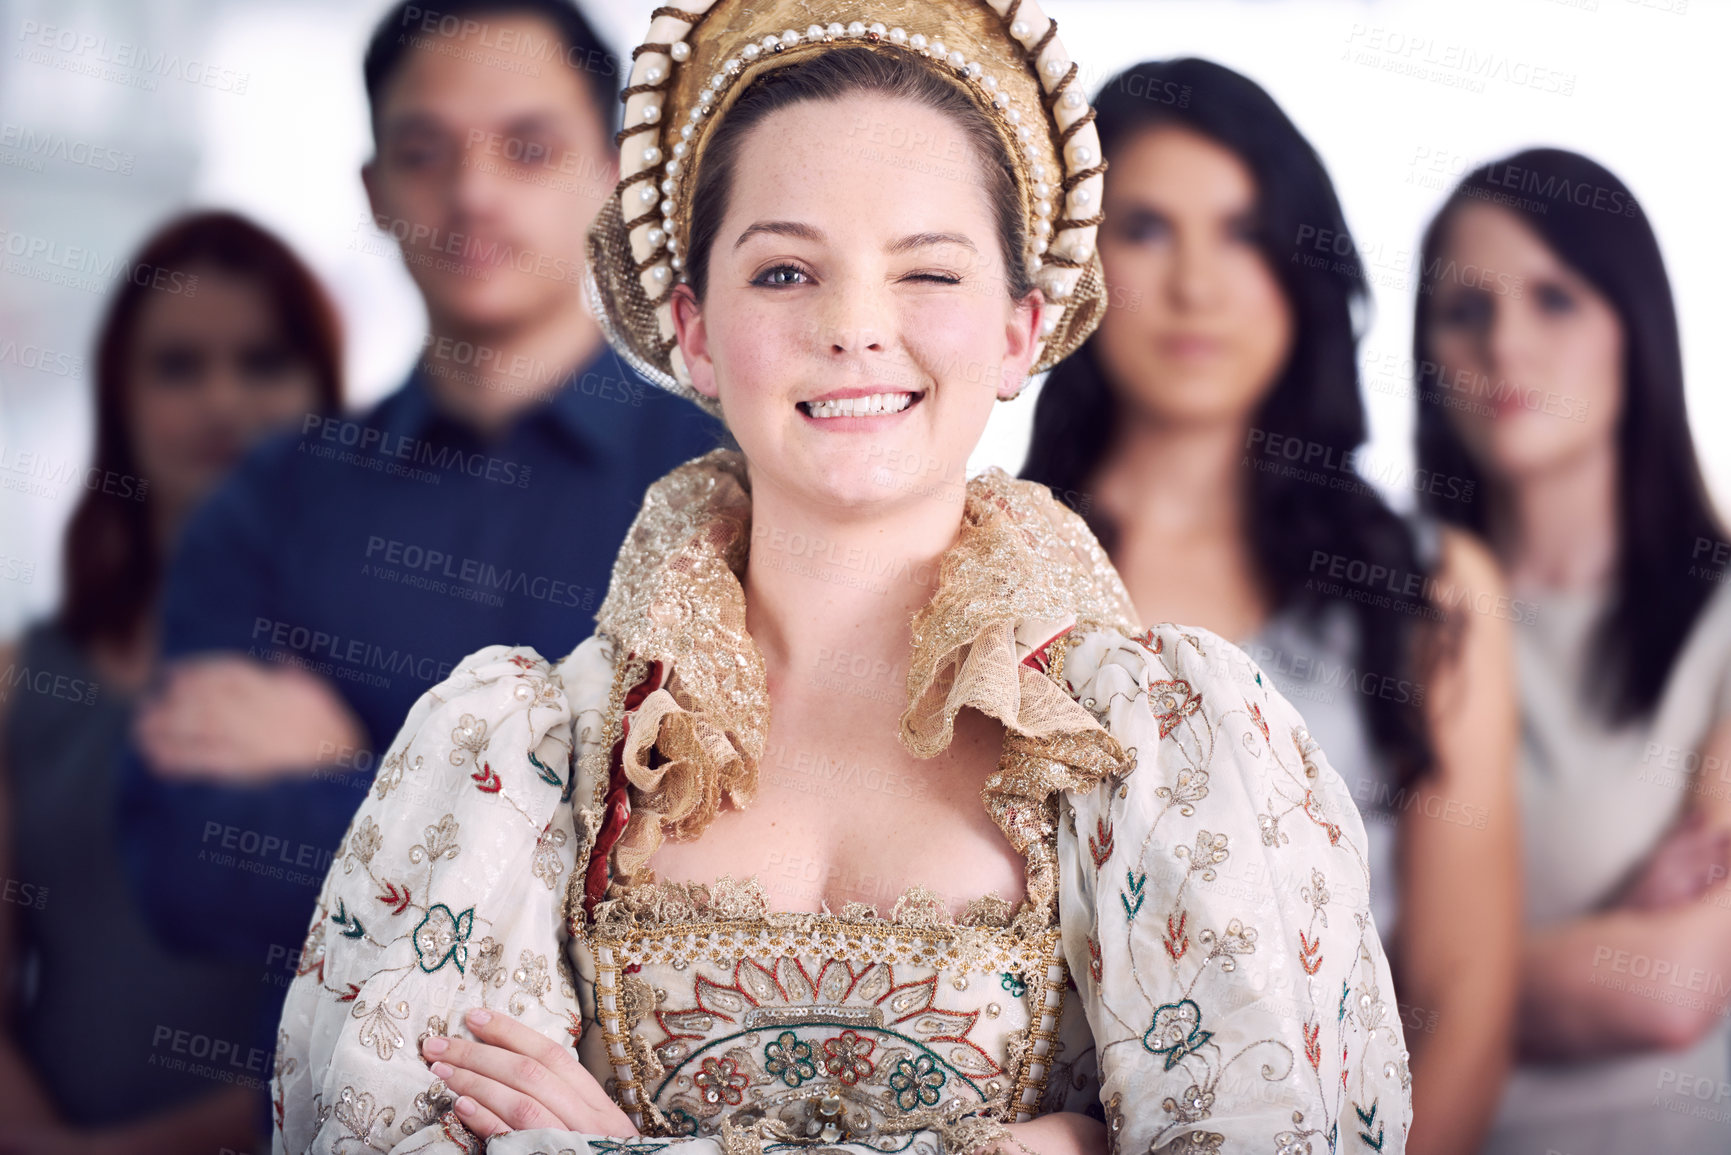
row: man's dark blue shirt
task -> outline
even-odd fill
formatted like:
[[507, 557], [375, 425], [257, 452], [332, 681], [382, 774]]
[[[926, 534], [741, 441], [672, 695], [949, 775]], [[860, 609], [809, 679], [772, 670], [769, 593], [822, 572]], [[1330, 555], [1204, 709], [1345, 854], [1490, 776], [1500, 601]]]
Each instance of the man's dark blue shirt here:
[[470, 653], [494, 643], [530, 645], [554, 663], [590, 634], [621, 542], [649, 484], [680, 463], [722, 444], [721, 426], [691, 404], [646, 384], [605, 348], [549, 398], [519, 414], [497, 440], [486, 440], [439, 409], [419, 368], [403, 386], [358, 418], [308, 417], [299, 429], [263, 441], [190, 521], [170, 565], [163, 601], [163, 658], [222, 651], [301, 665], [326, 678], [364, 723], [372, 749], [334, 752], [339, 766], [254, 787], [160, 781], [133, 750], [123, 769], [122, 847], [148, 916], [164, 942], [184, 951], [257, 962], [280, 996], [299, 954], [325, 873], [376, 768], [416, 699]]

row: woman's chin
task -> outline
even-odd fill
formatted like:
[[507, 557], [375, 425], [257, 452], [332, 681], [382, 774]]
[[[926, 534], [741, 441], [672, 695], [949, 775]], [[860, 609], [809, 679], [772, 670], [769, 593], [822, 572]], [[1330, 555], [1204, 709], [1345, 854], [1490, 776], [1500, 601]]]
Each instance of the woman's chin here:
[[793, 469], [774, 471], [780, 475], [779, 488], [796, 503], [829, 516], [844, 514], [852, 516], [884, 513], [917, 499], [960, 495], [962, 489], [944, 484], [944, 478], [923, 479], [903, 474], [885, 463], [891, 454], [880, 447], [868, 447], [862, 452], [856, 447], [852, 453], [827, 452], [815, 455]]
[[802, 412], [795, 422], [775, 428], [735, 429], [735, 434], [751, 464], [754, 486], [765, 481], [801, 504], [830, 515], [879, 515], [896, 507], [935, 500], [959, 506], [965, 496], [967, 451], [955, 447], [978, 441], [978, 430], [933, 429], [931, 411], [917, 405], [913, 410], [884, 417], [813, 418]]
[[1549, 414], [1516, 409], [1500, 413], [1481, 430], [1482, 455], [1488, 458], [1494, 471], [1510, 478], [1538, 475], [1567, 464], [1594, 446], [1591, 433]]

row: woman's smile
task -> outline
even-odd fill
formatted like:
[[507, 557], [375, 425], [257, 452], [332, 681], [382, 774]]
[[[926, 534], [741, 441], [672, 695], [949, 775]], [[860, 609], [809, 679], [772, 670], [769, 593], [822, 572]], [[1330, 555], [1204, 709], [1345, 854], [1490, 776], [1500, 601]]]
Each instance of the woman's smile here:
[[811, 422], [837, 432], [868, 429], [880, 429], [911, 409], [925, 396], [924, 391], [888, 391], [869, 386], [831, 391], [819, 397], [797, 402], [796, 407]]

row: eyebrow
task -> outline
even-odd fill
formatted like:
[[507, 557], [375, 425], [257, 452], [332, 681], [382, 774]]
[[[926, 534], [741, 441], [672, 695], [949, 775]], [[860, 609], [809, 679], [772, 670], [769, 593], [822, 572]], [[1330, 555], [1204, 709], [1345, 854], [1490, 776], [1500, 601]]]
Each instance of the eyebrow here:
[[387, 136], [409, 135], [419, 133], [438, 133], [444, 129], [443, 123], [436, 117], [419, 110], [395, 114], [382, 124], [382, 135]]
[[[447, 126], [446, 122], [437, 115], [421, 110], [412, 110], [395, 114], [383, 124], [385, 135], [405, 135], [424, 133], [458, 135], [458, 130]], [[557, 119], [545, 110], [533, 110], [514, 116], [496, 134], [507, 137], [518, 137], [546, 131], [556, 131], [558, 127]]]
[[[759, 234], [785, 236], [820, 243], [826, 238], [823, 231], [806, 223], [791, 221], [761, 221], [753, 224], [743, 231], [735, 241], [736, 249], [752, 237]], [[907, 235], [886, 244], [885, 252], [892, 255], [935, 244], [955, 244], [976, 252], [976, 247], [970, 239], [960, 233], [927, 231]]]
[[545, 111], [538, 110], [519, 115], [508, 122], [505, 127], [504, 136], [520, 136], [539, 132], [556, 130], [558, 126], [556, 118]]
[[917, 248], [938, 244], [955, 244], [966, 248], [971, 251], [977, 251], [973, 243], [965, 235], [949, 232], [922, 232], [904, 236], [885, 246], [886, 253], [897, 254]]

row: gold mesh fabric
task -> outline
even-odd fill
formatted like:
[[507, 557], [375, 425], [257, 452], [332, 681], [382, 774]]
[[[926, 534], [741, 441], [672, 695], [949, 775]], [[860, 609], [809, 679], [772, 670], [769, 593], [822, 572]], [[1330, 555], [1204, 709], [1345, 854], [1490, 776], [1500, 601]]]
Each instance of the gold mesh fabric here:
[[608, 594], [598, 614], [599, 630], [618, 641], [617, 654], [662, 663], [665, 679], [634, 714], [624, 753], [626, 775], [637, 792], [630, 819], [615, 851], [618, 868], [627, 875], [637, 873], [667, 835], [692, 839], [712, 820], [723, 798], [743, 807], [751, 802], [765, 739], [768, 701], [763, 659], [745, 629], [745, 599], [738, 577], [746, 562], [750, 513], [743, 457], [717, 450], [670, 473], [652, 486], [616, 561]]
[[[606, 201], [587, 233], [584, 283], [590, 309], [611, 346], [641, 375], [667, 389], [669, 385], [662, 379], [668, 372], [659, 336], [656, 309], [644, 293], [637, 277], [614, 275], [633, 266], [629, 236], [622, 223], [619, 199], [617, 194]], [[719, 408], [707, 398], [691, 390], [685, 395], [713, 414], [719, 415]]]
[[[1094, 246], [1104, 165], [1088, 106], [1075, 79], [1079, 73], [1035, 0], [719, 0], [693, 0], [681, 6], [657, 8], [625, 89], [619, 185], [589, 230], [586, 284], [594, 312], [615, 349], [646, 378], [717, 413], [718, 405], [693, 390], [674, 335], [669, 301], [677, 272], [669, 243], [650, 239], [658, 229], [681, 241], [689, 237], [690, 197], [712, 127], [761, 73], [837, 47], [859, 47], [931, 61], [932, 41], [961, 56], [963, 67], [938, 59], [934, 65], [986, 110], [1010, 157], [1030, 239], [1039, 216], [1035, 165], [1048, 187], [1050, 245], [1043, 254], [1025, 254], [1058, 324], [1042, 341], [1033, 372], [1048, 370], [1082, 343], [1098, 323], [1107, 294]], [[908, 33], [902, 44], [874, 31], [833, 35], [834, 28], [880, 26]], [[994, 102], [997, 91], [1020, 116], [1017, 125]], [[813, 40], [807, 31], [815, 23], [833, 31]], [[925, 49], [912, 47], [915, 34], [929, 38]]]
[[961, 534], [942, 560], [936, 593], [912, 620], [913, 657], [908, 676], [910, 706], [903, 719], [903, 743], [918, 757], [931, 757], [948, 746], [955, 714], [968, 704], [1033, 737], [1087, 729], [1093, 718], [1049, 679], [1017, 662], [1016, 629], [1025, 621], [1134, 629], [1135, 612], [1114, 567], [1079, 517], [1055, 501], [1044, 487], [1014, 480], [993, 469], [970, 483]]
[[[1125, 754], [1116, 740], [1052, 678], [1020, 661], [1021, 642], [1041, 643], [1071, 625], [1135, 632], [1134, 613], [1122, 583], [1080, 518], [1056, 502], [1045, 488], [993, 469], [969, 482], [959, 538], [942, 560], [935, 595], [913, 618], [908, 705], [901, 720], [902, 743], [919, 758], [933, 757], [949, 746], [956, 714], [968, 706], [997, 719], [1007, 728], [1004, 755], [982, 792], [983, 802], [1015, 849], [1028, 856], [1028, 897], [1013, 921], [1022, 934], [1044, 929], [1055, 913], [1055, 791], [1082, 788], [1121, 767]], [[752, 802], [771, 716], [764, 660], [746, 630], [742, 577], [749, 557], [750, 499], [743, 457], [719, 449], [680, 467], [652, 486], [615, 565], [611, 586], [597, 618], [599, 632], [612, 639], [616, 663], [660, 663], [665, 679], [630, 716], [623, 758], [633, 809], [613, 854], [615, 899], [641, 875], [639, 890], [653, 882], [644, 866], [665, 838], [696, 839], [714, 818], [724, 798], [742, 808]], [[641, 894], [634, 906], [662, 906], [676, 891], [665, 887]]]

